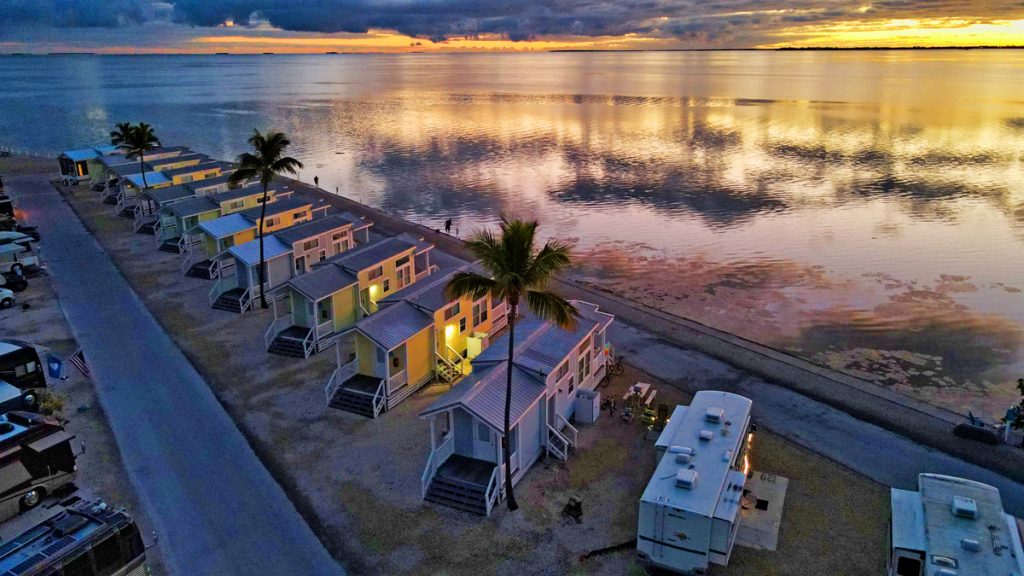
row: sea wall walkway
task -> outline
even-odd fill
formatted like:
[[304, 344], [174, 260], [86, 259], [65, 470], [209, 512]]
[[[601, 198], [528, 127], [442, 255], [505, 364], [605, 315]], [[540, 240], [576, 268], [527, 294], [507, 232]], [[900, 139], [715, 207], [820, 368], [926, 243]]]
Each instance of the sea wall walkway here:
[[[705, 354], [865, 421], [966, 461], [994, 471], [1020, 482], [1024, 482], [1024, 450], [1008, 445], [993, 447], [952, 436], [952, 426], [965, 420], [961, 415], [896, 393], [881, 386], [826, 368], [803, 359], [691, 320], [667, 313], [563, 277], [552, 286], [564, 296], [588, 301], [615, 315], [618, 322], [634, 326], [670, 344]], [[375, 228], [389, 234], [409, 232], [426, 238], [442, 250], [472, 260], [464, 243], [459, 239], [358, 202], [294, 180], [292, 185], [303, 192], [321, 196], [337, 208], [365, 216], [374, 222]], [[647, 369], [645, 365], [636, 364], [638, 369]]]
[[10, 177], [7, 187], [30, 223], [40, 228], [44, 258], [54, 279], [60, 302], [89, 363], [101, 402], [115, 436], [129, 475], [149, 516], [153, 521], [171, 574], [187, 575], [342, 575], [346, 573], [329, 555], [253, 451], [204, 380], [159, 325], [100, 246], [48, 180], [53, 174]]

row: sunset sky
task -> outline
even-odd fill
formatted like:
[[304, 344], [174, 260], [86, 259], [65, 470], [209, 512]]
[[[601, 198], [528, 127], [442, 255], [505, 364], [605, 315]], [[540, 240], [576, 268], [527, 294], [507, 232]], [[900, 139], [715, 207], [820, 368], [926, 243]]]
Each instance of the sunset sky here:
[[495, 50], [741, 48], [803, 47], [1024, 45], [1024, 2], [1013, 0], [706, 0], [265, 0], [0, 0], [0, 53], [85, 51], [121, 53], [316, 52], [490, 51]]

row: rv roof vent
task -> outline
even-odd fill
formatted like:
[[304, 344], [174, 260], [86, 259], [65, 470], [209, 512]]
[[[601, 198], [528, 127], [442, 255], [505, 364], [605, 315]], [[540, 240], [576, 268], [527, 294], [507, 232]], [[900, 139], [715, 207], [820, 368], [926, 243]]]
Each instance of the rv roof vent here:
[[724, 411], [722, 408], [714, 407], [708, 407], [705, 414], [705, 419], [707, 422], [716, 423], [720, 422], [724, 416]]
[[700, 440], [705, 441], [709, 441], [713, 439], [714, 435], [711, 431], [707, 430], [701, 430], [699, 434]]
[[682, 488], [691, 490], [696, 487], [698, 479], [698, 474], [696, 470], [688, 469], [681, 469], [676, 476], [676, 486]]
[[675, 460], [677, 464], [689, 464], [692, 458], [692, 454], [684, 453], [677, 453]]
[[725, 450], [722, 456], [722, 461], [725, 462], [729, 462], [732, 460], [733, 452], [732, 450]]
[[971, 519], [977, 519], [978, 513], [977, 504], [975, 500], [971, 498], [960, 496], [954, 496], [952, 502], [952, 512], [959, 517]]
[[967, 538], [961, 539], [961, 547], [965, 550], [971, 552], [980, 552], [980, 543], [978, 540]]
[[958, 566], [958, 561], [954, 558], [938, 555], [933, 555], [932, 560], [932, 564], [939, 566], [956, 569]]
[[692, 448], [688, 447], [681, 446], [675, 445], [676, 446], [671, 446], [668, 450], [669, 453], [676, 454], [688, 454], [692, 455], [694, 452]]

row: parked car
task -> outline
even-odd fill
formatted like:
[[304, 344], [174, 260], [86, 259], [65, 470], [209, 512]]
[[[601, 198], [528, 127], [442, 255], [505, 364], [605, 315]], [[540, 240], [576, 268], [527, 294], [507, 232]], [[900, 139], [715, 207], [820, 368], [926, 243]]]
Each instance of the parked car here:
[[46, 388], [47, 383], [43, 365], [34, 346], [28, 342], [11, 339], [0, 340], [0, 378], [21, 389]]
[[20, 292], [25, 290], [28, 286], [28, 281], [23, 276], [13, 273], [7, 272], [9, 273], [0, 273], [0, 288], [5, 288], [14, 292]]
[[0, 288], [0, 308], [11, 308], [14, 304], [16, 302], [16, 298], [13, 291], [7, 288]]

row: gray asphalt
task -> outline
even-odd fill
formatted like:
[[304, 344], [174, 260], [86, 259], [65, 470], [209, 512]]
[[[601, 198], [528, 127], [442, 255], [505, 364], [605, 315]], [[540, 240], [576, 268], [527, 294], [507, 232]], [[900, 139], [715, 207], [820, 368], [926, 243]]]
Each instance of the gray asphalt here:
[[[639, 366], [651, 375], [693, 392], [700, 389], [717, 389], [738, 393], [753, 400], [753, 420], [775, 433], [885, 485], [907, 489], [916, 488], [917, 475], [924, 472], [945, 474], [976, 480], [996, 487], [1000, 490], [1005, 510], [1017, 516], [1024, 516], [1024, 485], [988, 470], [919, 444], [777, 385], [769, 383], [702, 354], [677, 347], [628, 324], [615, 321], [609, 329], [609, 340], [615, 345], [617, 353], [626, 355], [631, 365]], [[979, 451], [986, 447], [979, 444]]]
[[146, 511], [153, 521], [166, 562], [173, 575], [344, 575], [344, 571], [328, 554], [213, 395], [209, 387], [144, 306], [117, 268], [44, 176], [9, 178], [7, 189], [27, 215], [28, 223], [40, 227], [43, 258], [54, 278], [60, 302], [90, 365], [102, 405], [115, 435], [127, 471]]

